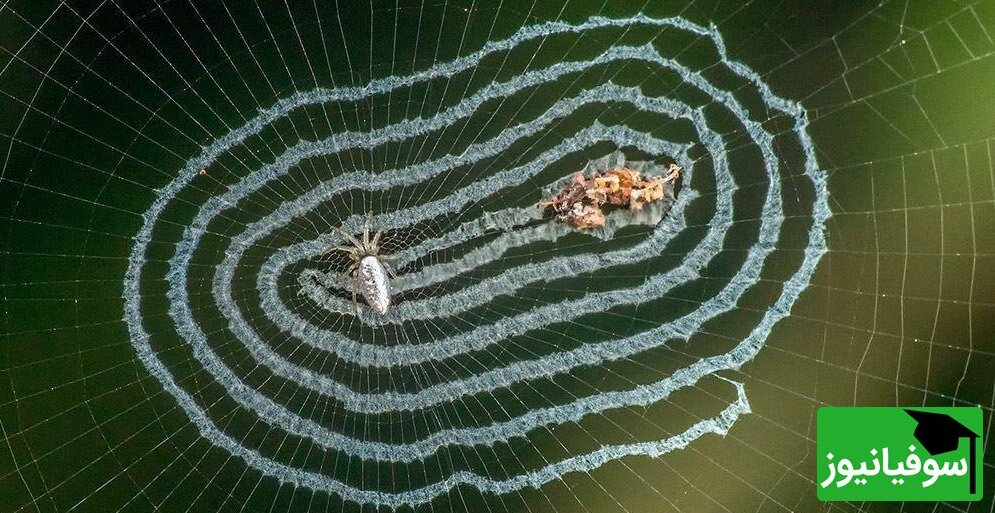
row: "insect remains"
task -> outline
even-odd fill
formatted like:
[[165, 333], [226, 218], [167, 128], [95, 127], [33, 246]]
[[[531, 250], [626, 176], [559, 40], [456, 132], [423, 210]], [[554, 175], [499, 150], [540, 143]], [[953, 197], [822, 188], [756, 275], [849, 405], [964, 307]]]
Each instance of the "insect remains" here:
[[332, 228], [351, 244], [334, 246], [326, 250], [325, 254], [337, 251], [345, 251], [353, 262], [343, 275], [347, 280], [351, 280], [353, 301], [358, 311], [357, 291], [361, 294], [370, 309], [380, 315], [385, 315], [392, 304], [392, 293], [390, 278], [397, 278], [396, 274], [388, 262], [393, 256], [380, 254], [379, 244], [384, 229], [379, 229], [371, 239], [370, 232], [373, 216], [368, 212], [361, 240], [339, 227]]
[[666, 176], [655, 176], [644, 180], [640, 171], [623, 165], [601, 172], [595, 172], [591, 178], [585, 178], [584, 173], [579, 172], [574, 175], [569, 185], [554, 194], [551, 199], [537, 204], [540, 209], [551, 208], [556, 215], [556, 220], [582, 230], [603, 227], [606, 221], [602, 207], [606, 205], [634, 210], [642, 210], [647, 204], [663, 200], [666, 196], [664, 187], [669, 184], [672, 188], [674, 182], [680, 175], [681, 168], [672, 163], [666, 170]]

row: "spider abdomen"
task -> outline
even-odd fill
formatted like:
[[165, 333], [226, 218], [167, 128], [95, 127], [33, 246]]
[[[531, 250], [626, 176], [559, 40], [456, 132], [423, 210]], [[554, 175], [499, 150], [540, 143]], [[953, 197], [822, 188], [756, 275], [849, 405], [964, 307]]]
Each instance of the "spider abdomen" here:
[[376, 256], [365, 256], [360, 261], [356, 273], [356, 286], [372, 310], [381, 315], [385, 314], [389, 310], [391, 299], [391, 289], [387, 270]]

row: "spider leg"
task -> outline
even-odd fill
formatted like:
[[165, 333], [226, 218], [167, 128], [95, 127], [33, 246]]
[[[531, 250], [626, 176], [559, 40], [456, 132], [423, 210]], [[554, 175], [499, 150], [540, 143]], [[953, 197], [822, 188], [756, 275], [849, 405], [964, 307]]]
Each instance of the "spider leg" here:
[[388, 262], [381, 261], [381, 263], [392, 278], [397, 279], [398, 277], [392, 266], [387, 263]]
[[361, 243], [351, 234], [347, 232], [340, 227], [333, 226], [332, 229], [333, 230], [356, 247], [358, 248], [361, 247]]
[[358, 265], [354, 264], [347, 273], [351, 278], [352, 301], [353, 301], [356, 316], [359, 317], [360, 313], [359, 304], [357, 298], [357, 279], [356, 275], [358, 272]]
[[335, 251], [343, 251], [351, 254], [355, 252], [355, 247], [349, 246], [340, 245], [338, 246], [334, 246], [327, 249], [323, 254], [329, 254]]
[[356, 281], [354, 278], [352, 286], [352, 298], [354, 304], [355, 314], [358, 318], [360, 314], [360, 309], [359, 304], [357, 298]]
[[379, 254], [379, 243], [384, 231], [382, 228], [377, 231], [372, 240], [372, 241], [367, 249], [369, 253], [375, 255]]
[[370, 230], [372, 222], [372, 213], [368, 211], [364, 225], [363, 236], [363, 248], [368, 250], [370, 246]]

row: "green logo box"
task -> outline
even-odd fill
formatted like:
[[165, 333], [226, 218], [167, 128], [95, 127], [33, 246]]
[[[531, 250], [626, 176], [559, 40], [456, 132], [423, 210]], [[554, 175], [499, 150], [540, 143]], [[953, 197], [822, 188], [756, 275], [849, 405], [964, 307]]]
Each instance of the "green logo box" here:
[[980, 408], [964, 407], [909, 408], [893, 407], [822, 407], [817, 412], [817, 497], [823, 501], [972, 501], [982, 499], [982, 412]]

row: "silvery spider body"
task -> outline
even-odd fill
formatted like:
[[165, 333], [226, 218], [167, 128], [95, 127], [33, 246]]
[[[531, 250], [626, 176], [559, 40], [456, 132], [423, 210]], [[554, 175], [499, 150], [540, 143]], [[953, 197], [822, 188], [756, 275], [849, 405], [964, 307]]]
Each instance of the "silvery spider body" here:
[[355, 273], [355, 285], [372, 310], [381, 315], [386, 314], [390, 306], [391, 300], [391, 290], [387, 267], [375, 256], [365, 256], [360, 260], [359, 265]]
[[379, 254], [379, 243], [383, 230], [378, 230], [371, 239], [370, 234], [372, 218], [368, 213], [361, 240], [339, 228], [334, 228], [350, 245], [334, 246], [327, 251], [345, 251], [354, 262], [346, 272], [346, 277], [352, 281], [353, 302], [356, 303], [358, 312], [357, 291], [359, 291], [372, 311], [380, 315], [386, 314], [390, 307], [392, 294], [390, 283], [390, 277], [397, 277], [387, 260], [393, 257]]

